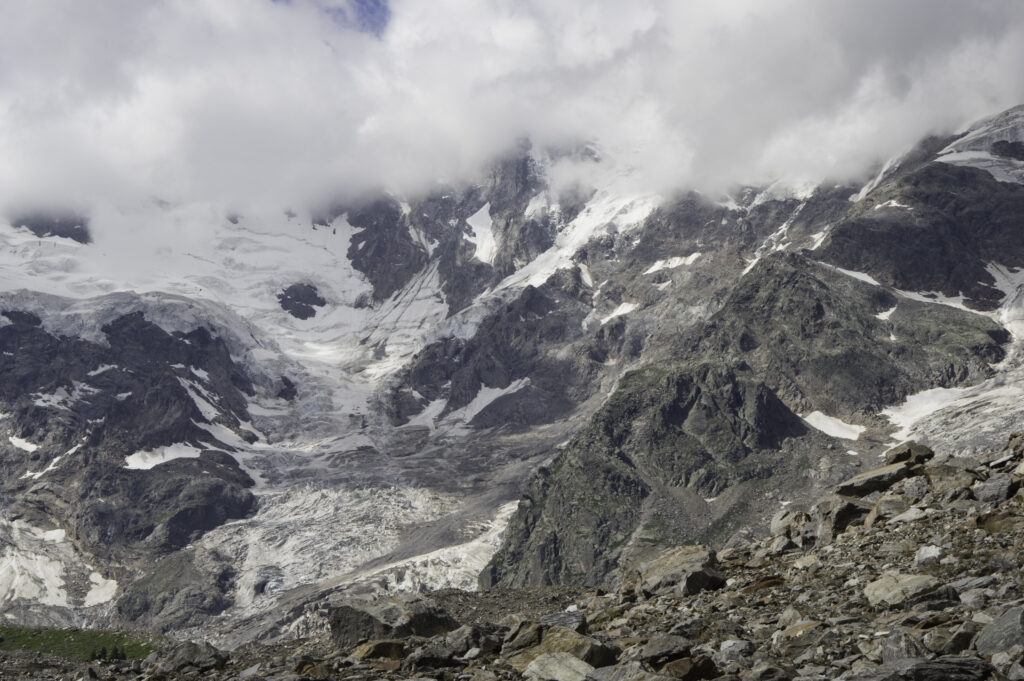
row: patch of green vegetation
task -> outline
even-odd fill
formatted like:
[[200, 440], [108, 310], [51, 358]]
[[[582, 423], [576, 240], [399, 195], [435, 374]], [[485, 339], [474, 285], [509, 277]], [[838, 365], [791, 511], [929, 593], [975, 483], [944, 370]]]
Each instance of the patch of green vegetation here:
[[0, 650], [9, 651], [25, 651], [46, 653], [69, 659], [88, 661], [99, 659], [143, 659], [151, 653], [154, 647], [151, 642], [127, 633], [99, 630], [59, 629], [36, 628], [7, 625], [1, 625], [0, 630]]

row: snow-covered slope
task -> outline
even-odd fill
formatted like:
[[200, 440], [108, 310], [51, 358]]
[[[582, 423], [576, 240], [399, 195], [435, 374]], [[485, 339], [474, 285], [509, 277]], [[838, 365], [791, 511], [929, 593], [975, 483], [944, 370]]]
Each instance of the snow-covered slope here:
[[[90, 243], [36, 234], [21, 225], [0, 221], [0, 308], [36, 314], [45, 332], [105, 344], [105, 325], [135, 311], [170, 333], [206, 327], [223, 340], [256, 389], [247, 398], [248, 421], [228, 428], [219, 399], [208, 392], [202, 368], [172, 366], [203, 418], [195, 425], [212, 439], [183, 441], [137, 451], [123, 459], [125, 469], [152, 472], [178, 459], [197, 459], [210, 441], [225, 446], [255, 482], [257, 512], [209, 531], [195, 547], [196, 563], [227, 560], [236, 574], [226, 617], [246, 617], [271, 608], [282, 593], [315, 582], [373, 581], [378, 589], [405, 590], [450, 585], [470, 587], [494, 548], [520, 481], [532, 468], [515, 455], [472, 444], [475, 434], [468, 422], [492, 403], [530, 384], [528, 376], [499, 388], [483, 386], [465, 406], [433, 419], [430, 408], [404, 427], [393, 427], [380, 409], [379, 395], [393, 375], [429, 342], [473, 336], [479, 324], [529, 284], [538, 285], [570, 262], [575, 251], [598, 232], [634, 229], [656, 205], [654, 197], [618, 196], [614, 170], [598, 178], [605, 182], [569, 223], [559, 222], [561, 209], [545, 178], [550, 158], [529, 159], [536, 182], [516, 189], [519, 208], [492, 209], [485, 192], [499, 196], [503, 186], [471, 190], [440, 227], [423, 222], [430, 203], [402, 205], [405, 235], [424, 256], [423, 264], [393, 294], [376, 301], [373, 281], [354, 264], [351, 249], [369, 233], [350, 224], [346, 210], [328, 220], [281, 211], [237, 215], [223, 206], [150, 204], [99, 207], [89, 216]], [[13, 529], [0, 588], [7, 603], [37, 601], [65, 614], [46, 621], [75, 621], [74, 611], [100, 603], [98, 597], [69, 599], [58, 583], [86, 562], [74, 545], [57, 542], [27, 563], [21, 537], [51, 537], [40, 528]], [[504, 279], [483, 279], [470, 306], [453, 310], [446, 292], [460, 274], [446, 270], [446, 249], [475, 248], [475, 261], [488, 265], [502, 252], [518, 249], [514, 234], [500, 232], [516, 221], [540, 220], [552, 233], [551, 245]], [[294, 284], [310, 285], [323, 301], [307, 319], [290, 314], [279, 301], [283, 291]], [[46, 484], [55, 468], [75, 458], [70, 450], [50, 458], [49, 451], [21, 477]], [[74, 411], [74, 396], [59, 391], [36, 402], [43, 409]], [[448, 454], [451, 437], [468, 441], [466, 462]], [[38, 447], [12, 431], [4, 436], [14, 448]], [[427, 541], [410, 535], [410, 527], [439, 527]], [[118, 367], [104, 365], [91, 370], [87, 382]], [[102, 581], [105, 604], [116, 593]], [[385, 247], [374, 258], [397, 257]]]

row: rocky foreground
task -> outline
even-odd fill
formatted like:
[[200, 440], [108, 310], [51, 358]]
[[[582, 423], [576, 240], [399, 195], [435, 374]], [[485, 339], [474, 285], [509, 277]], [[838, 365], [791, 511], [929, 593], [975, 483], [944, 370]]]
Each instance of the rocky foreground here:
[[143, 661], [74, 663], [45, 656], [9, 653], [0, 661], [1, 679], [289, 679], [432, 679], [478, 681], [521, 678], [558, 681], [649, 681], [675, 679], [918, 681], [1024, 679], [1024, 489], [1024, 434], [1017, 433], [1001, 451], [978, 457], [949, 457], [910, 442], [887, 452], [885, 465], [847, 480], [807, 511], [783, 510], [772, 519], [770, 536], [735, 544], [717, 552], [702, 546], [681, 546], [652, 552], [648, 559], [624, 569], [618, 592], [561, 588], [434, 593], [414, 601], [334, 603], [329, 610], [330, 636], [291, 643], [221, 652], [203, 643], [171, 644]]

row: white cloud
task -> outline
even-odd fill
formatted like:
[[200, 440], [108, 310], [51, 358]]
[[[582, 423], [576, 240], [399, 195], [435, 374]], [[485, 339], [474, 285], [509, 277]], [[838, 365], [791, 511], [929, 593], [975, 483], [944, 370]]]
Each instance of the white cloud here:
[[325, 6], [346, 8], [345, 0], [186, 0], [175, 2], [49, 0], [0, 6], [0, 202], [34, 199], [122, 200], [143, 195], [178, 200], [299, 203], [325, 192], [382, 184], [403, 191], [440, 178], [457, 180], [524, 135], [542, 144], [591, 138], [638, 166], [640, 181], [653, 185], [710, 187], [735, 181], [852, 174], [898, 151], [928, 132], [950, 130], [980, 116], [1024, 101], [1024, 4], [1012, 1], [907, 0], [900, 2], [819, 3], [813, 0], [744, 1], [446, 0], [391, 0], [390, 19], [379, 39], [325, 13]]

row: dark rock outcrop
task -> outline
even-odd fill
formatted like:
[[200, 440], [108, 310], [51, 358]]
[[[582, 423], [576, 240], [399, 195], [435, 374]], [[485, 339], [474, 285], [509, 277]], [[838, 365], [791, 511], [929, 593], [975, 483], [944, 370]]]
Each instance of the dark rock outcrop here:
[[18, 214], [9, 219], [12, 226], [26, 228], [38, 237], [63, 237], [84, 244], [89, 244], [92, 240], [87, 217], [68, 212], [31, 212]]
[[316, 316], [316, 307], [323, 307], [328, 302], [320, 294], [316, 286], [304, 283], [295, 283], [285, 288], [277, 297], [282, 308], [294, 317], [304, 320]]

